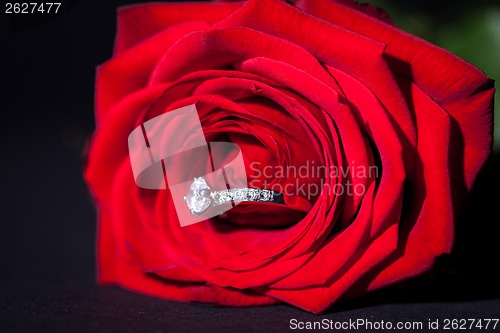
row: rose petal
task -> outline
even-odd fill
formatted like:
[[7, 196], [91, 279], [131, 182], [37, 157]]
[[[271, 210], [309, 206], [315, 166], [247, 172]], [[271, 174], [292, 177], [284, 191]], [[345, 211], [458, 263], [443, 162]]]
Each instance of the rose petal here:
[[389, 245], [397, 243], [397, 225], [393, 225], [384, 232], [381, 236], [377, 238], [366, 248], [360, 249], [352, 266], [337, 279], [333, 282], [329, 282], [324, 286], [295, 290], [255, 288], [260, 292], [308, 311], [318, 314], [326, 310], [332, 304], [351, 286], [361, 277], [372, 269], [382, 260], [393, 252], [395, 248]]
[[110, 192], [116, 171], [123, 161], [128, 159], [128, 137], [130, 133], [138, 124], [136, 123], [139, 116], [161, 93], [167, 87], [164, 85], [160, 85], [153, 87], [149, 87], [129, 95], [116, 105], [108, 112], [107, 117], [99, 122], [88, 156], [85, 172], [85, 179], [90, 186], [95, 196], [98, 197], [101, 203], [109, 204], [110, 200]]
[[373, 272], [377, 275], [367, 288], [374, 289], [402, 279], [416, 275], [426, 270], [434, 261], [436, 256], [450, 251], [453, 242], [454, 226], [453, 205], [451, 189], [451, 183], [455, 179], [450, 179], [449, 165], [454, 162], [449, 160], [450, 146], [456, 144], [450, 136], [451, 131], [449, 115], [416, 86], [412, 84], [412, 95], [415, 102], [415, 106], [419, 111], [416, 118], [419, 135], [419, 141], [417, 146], [418, 157], [414, 174], [410, 176], [409, 185], [406, 195], [409, 201], [402, 217], [401, 230], [401, 242], [399, 250], [380, 272]]
[[308, 12], [352, 31], [387, 44], [386, 52], [389, 57], [394, 69], [400, 75], [415, 82], [423, 91], [437, 101], [457, 122], [459, 129], [463, 136], [463, 142], [466, 148], [463, 154], [465, 184], [469, 190], [477, 174], [490, 152], [492, 137], [493, 81], [489, 79], [480, 70], [446, 50], [389, 25], [383, 24], [378, 20], [370, 18], [356, 10], [345, 6], [335, 1], [325, 0], [301, 0], [298, 5]]
[[97, 71], [96, 94], [96, 114], [97, 122], [99, 122], [113, 105], [128, 95], [145, 87], [151, 72], [158, 61], [168, 48], [175, 43], [183, 36], [193, 31], [209, 29], [209, 26], [201, 22], [190, 22], [172, 27], [157, 34], [153, 37], [113, 58], [99, 67]]
[[[405, 144], [412, 145], [416, 142], [416, 134], [414, 130], [412, 117], [400, 88], [387, 61], [385, 52], [386, 44], [364, 36], [310, 15], [281, 1], [275, 0], [249, 0], [247, 4], [227, 19], [217, 24], [217, 28], [237, 26], [244, 26], [283, 38], [298, 45], [307, 50], [323, 63], [334, 67], [358, 79], [374, 93], [391, 112], [394, 119], [404, 131], [405, 139]], [[412, 161], [407, 159], [405, 162], [406, 166], [410, 166]], [[265, 16], [259, 15], [263, 12], [268, 14]]]
[[199, 21], [209, 24], [212, 24], [228, 16], [238, 9], [242, 4], [185, 3], [184, 3], [153, 3], [149, 4], [142, 4], [123, 7], [118, 10], [118, 14], [117, 35], [115, 43], [115, 56], [116, 56], [156, 34], [176, 25], [181, 25], [186, 22]]
[[[169, 49], [158, 63], [150, 79], [150, 84], [155, 84], [159, 82], [171, 82], [186, 74], [201, 70], [216, 69], [223, 69], [237, 62], [256, 57], [264, 57], [284, 61], [295, 67], [307, 72], [321, 81], [328, 82], [334, 87], [334, 82], [318, 61], [309, 52], [289, 41], [246, 28], [237, 27], [235, 28], [194, 32], [178, 41], [175, 46]], [[173, 62], [176, 66], [170, 66]]]

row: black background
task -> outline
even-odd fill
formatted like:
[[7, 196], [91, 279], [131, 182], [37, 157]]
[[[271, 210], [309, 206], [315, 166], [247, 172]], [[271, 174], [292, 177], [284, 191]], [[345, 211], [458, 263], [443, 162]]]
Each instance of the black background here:
[[[357, 299], [334, 306], [327, 314], [318, 317], [286, 305], [269, 307], [234, 309], [178, 303], [141, 296], [116, 288], [98, 287], [95, 283], [95, 252], [96, 216], [90, 195], [82, 178], [82, 153], [94, 127], [93, 108], [95, 67], [111, 57], [116, 23], [116, 7], [129, 1], [67, 1], [67, 13], [51, 21], [35, 25], [12, 21], [0, 13], [0, 151], [2, 155], [0, 166], [0, 332], [23, 331], [173, 332], [210, 331], [288, 331], [289, 319], [319, 320], [325, 317], [337, 320], [365, 318], [373, 320], [420, 320], [451, 318], [500, 318], [499, 257], [499, 202], [498, 198], [500, 161], [498, 153], [491, 158], [480, 176], [458, 225], [456, 245], [453, 254], [440, 258], [435, 269], [428, 274]], [[442, 20], [452, 19], [455, 12], [467, 10], [471, 2], [441, 1], [438, 8], [429, 0], [412, 5]]]

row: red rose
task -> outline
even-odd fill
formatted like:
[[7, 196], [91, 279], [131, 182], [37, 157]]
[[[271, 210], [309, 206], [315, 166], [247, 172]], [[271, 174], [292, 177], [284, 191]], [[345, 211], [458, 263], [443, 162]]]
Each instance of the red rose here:
[[[98, 266], [100, 284], [117, 284], [134, 291], [175, 300], [204, 302], [235, 306], [268, 304], [282, 301], [315, 313], [322, 312], [342, 296], [359, 294], [428, 271], [437, 256], [450, 251], [453, 242], [454, 222], [463, 200], [490, 151], [492, 140], [492, 111], [493, 83], [481, 71], [450, 53], [397, 29], [386, 15], [372, 7], [348, 1], [302, 0], [293, 6], [278, 0], [251, 0], [245, 3], [148, 4], [120, 9], [114, 57], [99, 68], [97, 82], [97, 129], [89, 155], [85, 177], [97, 200], [99, 211]], [[209, 142], [221, 137], [240, 146], [253, 182], [264, 188], [263, 176], [249, 166], [256, 161], [259, 166], [301, 166], [312, 161], [319, 165], [339, 168], [376, 166], [377, 175], [349, 173], [300, 178], [294, 189], [322, 181], [326, 184], [359, 186], [364, 192], [335, 194], [327, 190], [308, 197], [310, 208], [241, 204], [223, 218], [215, 218], [182, 228], [178, 223], [169, 190], [144, 190], [134, 183], [127, 143], [128, 134], [150, 118], [192, 103], [197, 106]], [[293, 176], [273, 180], [274, 184], [287, 185]]]

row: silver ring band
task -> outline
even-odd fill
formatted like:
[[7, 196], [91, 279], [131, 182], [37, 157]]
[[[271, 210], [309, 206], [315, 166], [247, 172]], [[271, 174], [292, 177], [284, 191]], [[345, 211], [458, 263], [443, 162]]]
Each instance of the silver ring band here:
[[189, 188], [188, 192], [184, 199], [192, 215], [198, 216], [202, 214], [212, 206], [222, 205], [222, 204], [235, 202], [239, 203], [244, 202], [267, 202], [281, 204], [285, 204], [282, 194], [272, 190], [253, 188], [235, 188], [216, 191], [212, 191], [206, 180], [202, 177], [196, 177], [193, 181]]

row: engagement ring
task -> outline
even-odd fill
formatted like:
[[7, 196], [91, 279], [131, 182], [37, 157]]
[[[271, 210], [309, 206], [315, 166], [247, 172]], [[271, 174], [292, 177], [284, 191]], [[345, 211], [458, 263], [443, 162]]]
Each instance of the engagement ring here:
[[193, 181], [189, 188], [188, 192], [184, 199], [192, 215], [198, 216], [202, 214], [212, 206], [235, 202], [266, 202], [282, 204], [285, 203], [282, 194], [271, 190], [252, 188], [235, 188], [216, 191], [212, 191], [206, 180], [202, 177], [196, 177]]

